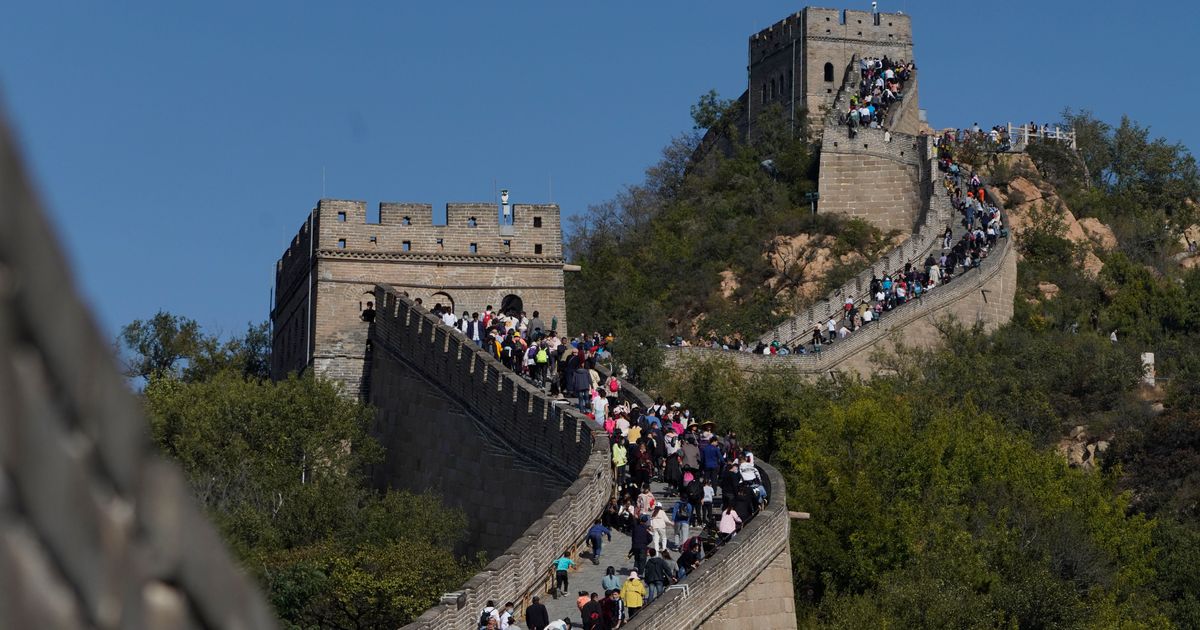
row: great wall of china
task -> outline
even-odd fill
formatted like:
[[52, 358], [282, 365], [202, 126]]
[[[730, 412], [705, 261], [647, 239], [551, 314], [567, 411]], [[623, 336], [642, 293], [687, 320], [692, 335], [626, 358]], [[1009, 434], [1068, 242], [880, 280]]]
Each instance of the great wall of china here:
[[[267, 628], [275, 624], [270, 608], [234, 562], [192, 499], [178, 469], [153, 451], [139, 409], [113, 366], [108, 347], [72, 287], [67, 268], [26, 180], [6, 129], [0, 129], [0, 392], [0, 569], [8, 589], [0, 589], [0, 627], [180, 627]], [[363, 276], [344, 279], [310, 274], [298, 271], [280, 272], [305, 290], [328, 281], [345, 304], [327, 306], [337, 337], [324, 365], [378, 408], [375, 431], [389, 452], [375, 474], [379, 485], [437, 490], [469, 515], [473, 548], [490, 551], [491, 564], [409, 625], [408, 629], [472, 628], [486, 599], [524, 601], [546, 589], [553, 557], [580, 547], [585, 529], [602, 508], [612, 488], [607, 439], [576, 412], [532, 387], [392, 286]], [[915, 135], [916, 100], [912, 98], [893, 112], [890, 131], [862, 129], [852, 142], [844, 130], [826, 120], [821, 174], [822, 200], [836, 210], [839, 196], [857, 189], [859, 171], [889, 169], [912, 184], [912, 195], [846, 204], [846, 213], [871, 207], [865, 218], [912, 229], [912, 237], [820, 303], [760, 337], [765, 341], [798, 339], [840, 307], [844, 298], [861, 299], [873, 273], [893, 271], [932, 252], [953, 212], [937, 177], [929, 140]], [[760, 464], [774, 500], [719, 554], [688, 577], [688, 589], [673, 590], [656, 600], [629, 626], [636, 628], [794, 628], [788, 518], [783, 478], [770, 464]], [[881, 322], [834, 344], [820, 355], [765, 356], [720, 352], [749, 372], [784, 365], [808, 376], [832, 371], [871, 372], [871, 354], [899, 341], [914, 346], [936, 340], [935, 321], [948, 315], [994, 328], [1011, 317], [1017, 257], [1011, 242], [1003, 240], [981, 267], [892, 312]], [[822, 46], [841, 46], [829, 58], [848, 68], [844, 43], [823, 26], [836, 19], [847, 41], [912, 51], [907, 16], [808, 9], [750, 38], [765, 60], [785, 58], [787, 43], [770, 38], [777, 29], [801, 29], [792, 40], [792, 69], [779, 75], [781, 88], [797, 76], [813, 99], [826, 91], [818, 80]], [[276, 359], [318, 365], [314, 324], [325, 305], [301, 302], [298, 294], [280, 310], [308, 320], [285, 327], [287, 352]], [[531, 286], [557, 309], [562, 266], [560, 244], [548, 239], [547, 250], [523, 252], [522, 264], [551, 279]], [[379, 308], [373, 325], [359, 321], [350, 305], [370, 294]], [[674, 363], [718, 352], [677, 348], [668, 357]], [[488, 297], [504, 287], [479, 282], [469, 289]], [[434, 259], [391, 255], [392, 259], [435, 266]], [[330, 204], [328, 210], [358, 214], [359, 207]], [[795, 38], [812, 37], [797, 61]], [[341, 228], [328, 222], [308, 228], [334, 232]], [[557, 230], [557, 207], [545, 214]], [[329, 252], [329, 258], [352, 260], [347, 253]], [[625, 394], [649, 402], [635, 387]], [[315, 253], [313, 240], [295, 246]]]
[[[918, 265], [939, 251], [945, 227], [958, 223], [959, 214], [953, 207], [938, 172], [932, 137], [901, 132], [916, 126], [916, 107], [907, 97], [889, 116], [884, 129], [860, 128], [853, 139], [834, 113], [847, 109], [849, 94], [856, 90], [859, 82], [855, 55], [834, 104], [824, 121], [819, 184], [822, 210], [862, 218], [885, 230], [900, 229], [910, 234], [902, 243], [815, 305], [804, 310], [758, 337], [764, 344], [776, 341], [789, 345], [808, 338], [815, 329], [841, 310], [847, 298], [858, 304], [867, 299], [872, 278], [902, 272], [906, 264]], [[1001, 240], [979, 267], [892, 311], [886, 317], [823, 349], [822, 353], [773, 356], [691, 347], [666, 347], [666, 365], [675, 367], [697, 359], [725, 358], [749, 373], [785, 369], [807, 376], [827, 375], [836, 371], [866, 375], [878, 369], [872, 355], [897, 346], [926, 347], [939, 342], [938, 323], [950, 317], [964, 325], [982, 324], [989, 331], [1011, 320], [1017, 279], [1017, 255], [1010, 238]]]

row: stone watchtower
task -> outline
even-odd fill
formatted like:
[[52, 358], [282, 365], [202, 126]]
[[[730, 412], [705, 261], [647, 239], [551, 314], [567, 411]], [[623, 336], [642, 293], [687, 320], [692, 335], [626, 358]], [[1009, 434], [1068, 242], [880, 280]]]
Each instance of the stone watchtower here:
[[368, 223], [365, 201], [321, 199], [277, 263], [273, 309], [272, 372], [276, 379], [314, 365], [317, 373], [342, 382], [353, 392], [361, 394], [367, 331], [360, 314], [374, 297], [376, 283], [388, 284], [431, 307], [439, 303], [457, 313], [482, 311], [489, 305], [502, 312], [539, 311], [547, 326], [557, 317], [558, 333], [566, 334], [563, 248], [559, 206], [551, 204], [515, 204], [509, 213], [506, 199], [504, 217], [494, 203], [448, 203], [446, 225], [434, 225], [430, 203], [380, 203], [379, 223]]
[[748, 88], [746, 95], [746, 120], [752, 132], [758, 116], [773, 104], [779, 104], [790, 121], [798, 125], [803, 112], [807, 111], [813, 131], [821, 129], [822, 115], [835, 98], [853, 55], [913, 60], [913, 46], [910, 17], [900, 13], [881, 13], [808, 7], [751, 36], [749, 42]]

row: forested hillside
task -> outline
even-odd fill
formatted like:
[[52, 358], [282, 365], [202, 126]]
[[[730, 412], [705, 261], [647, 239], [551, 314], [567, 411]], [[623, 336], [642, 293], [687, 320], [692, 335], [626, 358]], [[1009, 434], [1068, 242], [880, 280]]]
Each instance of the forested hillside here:
[[[1078, 130], [1078, 152], [1059, 144], [1035, 144], [1024, 157], [989, 154], [982, 143], [959, 147], [959, 159], [973, 163], [986, 175], [1008, 209], [1019, 251], [1019, 288], [1013, 322], [989, 335], [945, 320], [941, 348], [893, 352], [875, 378], [809, 382], [783, 372], [749, 377], [720, 360], [669, 373], [642, 369], [643, 385], [671, 398], [689, 401], [698, 415], [735, 431], [785, 474], [790, 506], [815, 516], [793, 526], [791, 549], [801, 627], [1200, 627], [1200, 352], [1200, 266], [1194, 250], [1200, 180], [1191, 152], [1126, 119], [1110, 126], [1087, 113], [1067, 111], [1062, 122]], [[709, 199], [714, 186], [738, 201], [787, 192], [772, 222], [761, 223], [740, 249], [708, 249], [709, 259], [680, 257], [674, 266], [663, 256], [679, 229], [655, 230], [657, 226], [708, 226], [730, 208], [753, 205], [685, 203], [677, 191], [647, 209], [638, 230], [576, 231], [572, 249], [584, 271], [567, 300], [587, 310], [574, 320], [638, 335], [641, 328], [661, 335], [664, 317], [682, 319], [683, 306], [718, 314], [750, 335], [785, 309], [746, 274], [733, 301], [713, 298], [723, 270], [750, 268], [750, 249], [766, 250], [774, 227], [808, 215], [801, 193], [811, 188], [813, 148], [796, 141], [793, 150], [807, 166], [778, 181], [752, 168], [768, 154], [749, 146], [716, 166], [721, 178], [676, 168], [672, 191], [698, 190], [691, 199]], [[1142, 352], [1155, 353], [1158, 380], [1153, 388], [1142, 384]], [[626, 268], [631, 289], [601, 268], [649, 260]], [[740, 163], [746, 186], [731, 188], [727, 170]], [[677, 291], [678, 283], [691, 283], [691, 293]], [[606, 293], [580, 297], [585, 287]], [[588, 284], [610, 276], [610, 285]]]

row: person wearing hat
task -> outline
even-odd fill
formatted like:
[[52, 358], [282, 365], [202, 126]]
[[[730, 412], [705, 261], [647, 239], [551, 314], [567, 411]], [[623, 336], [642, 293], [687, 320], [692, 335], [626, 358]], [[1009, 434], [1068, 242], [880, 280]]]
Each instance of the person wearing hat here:
[[624, 603], [628, 611], [628, 618], [633, 619], [643, 606], [647, 590], [645, 584], [639, 577], [639, 573], [635, 570], [630, 572], [629, 576], [622, 585], [620, 592], [620, 597]]
[[700, 457], [705, 479], [712, 480], [716, 478], [717, 472], [723, 460], [723, 454], [717, 439], [713, 436], [700, 450]]

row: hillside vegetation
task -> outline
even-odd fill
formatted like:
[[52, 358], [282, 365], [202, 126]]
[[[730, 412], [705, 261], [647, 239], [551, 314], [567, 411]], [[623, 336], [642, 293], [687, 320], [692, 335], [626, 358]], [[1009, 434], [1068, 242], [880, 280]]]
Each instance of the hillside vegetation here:
[[[1079, 131], [1078, 152], [1058, 144], [1036, 144], [1022, 157], [991, 155], [982, 144], [960, 147], [959, 156], [984, 171], [1009, 209], [1021, 258], [1014, 321], [991, 334], [944, 320], [940, 348], [899, 350], [882, 359], [884, 370], [874, 378], [807, 382], [783, 372], [746, 376], [719, 359], [669, 373], [643, 369], [644, 384], [664, 396], [690, 401], [696, 414], [737, 432], [786, 476], [790, 508], [813, 512], [814, 520], [793, 525], [791, 549], [801, 627], [980, 627], [1131, 628], [1200, 627], [1200, 352], [1200, 272], [1188, 241], [1195, 240], [1200, 178], [1192, 154], [1127, 119], [1112, 127], [1084, 112], [1067, 112], [1063, 122]], [[617, 331], [653, 320], [644, 308], [599, 311]], [[654, 256], [658, 241], [636, 239], [619, 249], [626, 259]], [[1155, 352], [1159, 381], [1155, 387], [1142, 386], [1141, 353]], [[611, 299], [642, 305], [647, 298], [613, 285]], [[704, 206], [693, 205], [698, 225], [711, 219]], [[734, 261], [717, 257], [706, 268], [720, 271]], [[586, 277], [590, 258], [580, 256]]]
[[794, 133], [781, 115], [766, 117], [754, 141], [700, 147], [701, 131], [727, 139], [738, 137], [730, 120], [736, 110], [709, 94], [693, 110], [697, 128], [674, 139], [663, 151], [662, 159], [647, 170], [644, 183], [631, 185], [574, 222], [567, 235], [567, 254], [583, 271], [567, 276], [569, 318], [585, 331], [613, 332], [627, 347], [675, 338], [752, 336], [787, 317], [860, 271], [891, 246], [890, 238], [863, 221], [812, 213], [805, 195], [816, 190], [817, 148], [805, 140], [802, 128]]
[[400, 627], [410, 621], [482, 566], [482, 560], [457, 557], [455, 550], [465, 539], [467, 520], [460, 511], [449, 509], [435, 495], [375, 490], [369, 483], [369, 467], [382, 459], [383, 447], [367, 433], [374, 412], [359, 402], [343, 396], [335, 383], [306, 376], [271, 382], [267, 325], [250, 326], [245, 335], [223, 341], [202, 331], [195, 321], [160, 311], [152, 319], [130, 323], [122, 330], [122, 341], [130, 356], [128, 375], [145, 380], [143, 396], [153, 438], [166, 455], [177, 461], [188, 477], [192, 491], [246, 570], [257, 578], [285, 629]]

